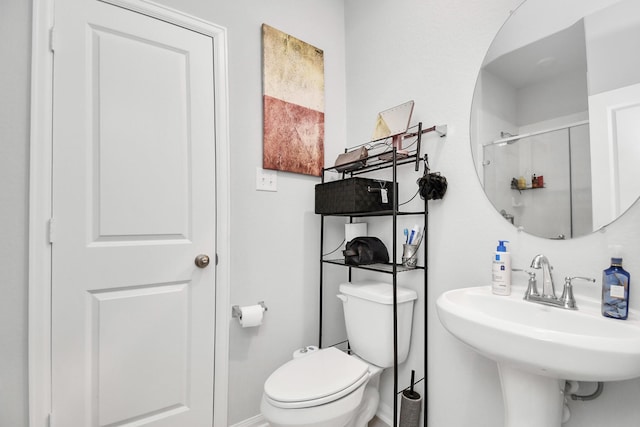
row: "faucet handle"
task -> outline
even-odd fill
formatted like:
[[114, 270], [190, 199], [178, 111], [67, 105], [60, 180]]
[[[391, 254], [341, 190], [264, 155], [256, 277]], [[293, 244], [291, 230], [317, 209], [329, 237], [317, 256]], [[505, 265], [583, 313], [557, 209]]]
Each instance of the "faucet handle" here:
[[533, 277], [535, 277], [536, 274], [535, 271], [525, 269], [517, 268], [512, 268], [512, 271], [519, 272], [523, 272], [529, 274], [530, 278]]
[[596, 282], [596, 279], [587, 277], [580, 276], [576, 276], [572, 277], [569, 276], [565, 277], [565, 282], [563, 292], [560, 300], [563, 304], [565, 308], [573, 309], [577, 309], [577, 308], [572, 288], [572, 280], [576, 279], [588, 281], [593, 283]]
[[588, 281], [593, 283], [596, 282], [596, 279], [594, 278], [580, 276], [576, 276], [572, 277], [567, 276], [566, 278], [565, 276], [565, 283], [567, 283], [571, 284], [571, 281], [575, 279], [578, 279]]
[[536, 272], [531, 270], [519, 269], [515, 268], [511, 271], [523, 272], [529, 274], [528, 286], [523, 299], [527, 299], [531, 296], [540, 296], [537, 289], [537, 285]]

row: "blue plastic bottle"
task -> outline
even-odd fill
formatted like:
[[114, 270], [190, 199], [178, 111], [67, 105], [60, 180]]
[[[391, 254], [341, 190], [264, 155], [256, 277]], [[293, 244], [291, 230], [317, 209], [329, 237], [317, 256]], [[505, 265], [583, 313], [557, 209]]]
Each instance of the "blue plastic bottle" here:
[[607, 269], [603, 271], [602, 292], [602, 312], [603, 316], [617, 319], [626, 320], [628, 316], [629, 296], [630, 274], [622, 268], [622, 258], [611, 258], [611, 266]]

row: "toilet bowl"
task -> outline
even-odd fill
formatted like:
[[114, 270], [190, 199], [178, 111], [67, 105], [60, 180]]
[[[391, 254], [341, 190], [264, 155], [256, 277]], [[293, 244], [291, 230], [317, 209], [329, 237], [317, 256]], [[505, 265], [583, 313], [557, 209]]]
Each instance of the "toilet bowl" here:
[[[379, 400], [379, 378], [382, 371], [395, 363], [394, 350], [394, 337], [397, 337], [397, 363], [404, 363], [409, 350], [413, 308], [417, 295], [415, 291], [398, 287], [395, 292], [391, 284], [372, 281], [341, 284], [339, 298], [343, 303], [347, 335], [353, 355], [349, 355], [333, 347], [324, 348], [287, 362], [271, 374], [265, 383], [260, 412], [272, 427], [366, 427], [377, 411]], [[394, 302], [397, 306], [397, 334], [393, 332]]]
[[368, 364], [355, 356], [350, 356], [337, 349], [330, 347], [316, 352], [308, 356], [291, 360], [276, 370], [265, 383], [261, 406], [261, 412], [273, 427], [365, 427], [377, 409], [379, 398], [377, 387], [379, 375], [382, 369]]

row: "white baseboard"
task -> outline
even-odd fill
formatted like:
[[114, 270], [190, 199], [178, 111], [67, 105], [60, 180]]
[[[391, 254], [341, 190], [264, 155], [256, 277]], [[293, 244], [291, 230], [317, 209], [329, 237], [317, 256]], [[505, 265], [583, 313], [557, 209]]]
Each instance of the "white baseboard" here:
[[269, 423], [265, 420], [261, 414], [255, 416], [240, 422], [229, 427], [269, 427]]
[[[229, 427], [269, 427], [269, 423], [265, 420], [263, 416], [260, 414], [232, 425]], [[385, 423], [390, 426], [392, 425], [391, 420], [393, 417], [391, 409], [389, 406], [381, 403], [378, 408], [376, 415], [379, 419]]]
[[377, 417], [388, 425], [390, 426], [395, 425], [392, 423], [393, 415], [393, 411], [391, 407], [381, 402], [378, 407], [376, 414]]

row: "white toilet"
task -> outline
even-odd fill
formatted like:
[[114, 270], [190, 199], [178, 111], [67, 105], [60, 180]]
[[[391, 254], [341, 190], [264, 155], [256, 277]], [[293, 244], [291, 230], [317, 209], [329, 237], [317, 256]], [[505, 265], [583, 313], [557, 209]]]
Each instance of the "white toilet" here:
[[[393, 293], [391, 284], [369, 281], [341, 284], [339, 297], [343, 302], [346, 330], [353, 356], [332, 347], [322, 349], [289, 361], [272, 373], [265, 383], [261, 406], [262, 414], [272, 427], [365, 427], [376, 413], [379, 400], [378, 388], [380, 375], [384, 368], [393, 367]], [[413, 311], [413, 303], [417, 296], [415, 291], [398, 287], [397, 292], [398, 363], [403, 363], [408, 355]]]

